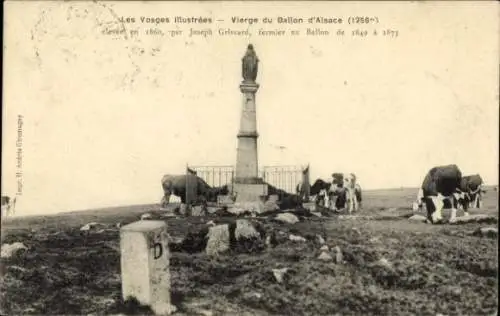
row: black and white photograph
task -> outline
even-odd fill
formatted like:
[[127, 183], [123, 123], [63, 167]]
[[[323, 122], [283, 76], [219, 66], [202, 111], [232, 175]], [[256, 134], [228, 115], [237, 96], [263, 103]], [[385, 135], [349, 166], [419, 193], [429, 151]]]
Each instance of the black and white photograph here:
[[498, 316], [498, 218], [500, 42], [499, 3], [492, 1], [80, 1], [5, 0], [4, 4], [3, 47], [0, 315], [144, 315], [207, 316], [230, 315], [367, 315]]

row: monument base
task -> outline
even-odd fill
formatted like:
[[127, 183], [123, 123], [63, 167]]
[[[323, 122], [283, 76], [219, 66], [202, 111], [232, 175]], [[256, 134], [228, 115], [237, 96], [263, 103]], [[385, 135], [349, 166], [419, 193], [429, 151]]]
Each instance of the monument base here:
[[236, 203], [247, 202], [251, 202], [262, 201], [268, 194], [268, 188], [267, 184], [263, 183], [239, 183], [235, 182], [233, 185], [233, 192], [236, 196]]

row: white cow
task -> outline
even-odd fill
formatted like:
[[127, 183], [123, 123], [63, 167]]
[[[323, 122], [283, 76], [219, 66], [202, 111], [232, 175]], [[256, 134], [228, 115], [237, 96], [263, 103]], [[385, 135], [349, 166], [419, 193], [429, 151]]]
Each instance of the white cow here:
[[[348, 205], [348, 213], [350, 214], [354, 211], [358, 211], [360, 207], [361, 197], [361, 187], [357, 184], [356, 180], [356, 176], [352, 173], [333, 173], [332, 176], [333, 180], [329, 192], [332, 197], [337, 197], [337, 198], [345, 196], [345, 201]], [[333, 210], [337, 206], [333, 205]]]

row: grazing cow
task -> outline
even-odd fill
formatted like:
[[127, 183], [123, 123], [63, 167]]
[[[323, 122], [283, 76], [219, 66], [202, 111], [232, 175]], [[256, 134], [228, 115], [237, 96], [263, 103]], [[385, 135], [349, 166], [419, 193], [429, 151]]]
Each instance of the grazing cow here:
[[14, 212], [15, 208], [16, 201], [16, 197], [13, 198], [13, 199], [8, 196], [1, 196], [1, 214], [7, 216], [11, 215]]
[[337, 209], [344, 208], [346, 203], [348, 204], [348, 212], [351, 213], [355, 211], [359, 210], [362, 200], [362, 196], [361, 187], [357, 182], [355, 174], [351, 173], [332, 173], [332, 185], [330, 188], [329, 193], [332, 198], [332, 207], [330, 208]]
[[313, 200], [318, 204], [323, 204], [325, 199], [328, 199], [327, 193], [330, 188], [331, 185], [332, 184], [321, 179], [317, 179], [313, 184], [313, 185], [308, 187], [302, 183], [299, 183], [296, 188], [297, 195], [302, 196], [300, 197], [305, 196], [305, 192], [308, 188], [309, 190], [309, 197]]
[[302, 197], [306, 196], [306, 191], [309, 190], [309, 197], [315, 200], [314, 196], [321, 195], [325, 190], [329, 190], [331, 183], [329, 183], [321, 179], [317, 179], [313, 184], [312, 187], [310, 184], [309, 186], [303, 182], [302, 181], [297, 184], [296, 189], [296, 194]]
[[170, 200], [170, 195], [175, 195], [179, 197], [184, 204], [189, 200], [190, 203], [217, 202], [217, 195], [226, 195], [229, 191], [227, 185], [219, 187], [211, 187], [201, 178], [193, 174], [186, 174], [182, 175], [164, 175], [161, 180], [161, 183], [164, 195], [161, 202], [162, 207], [166, 207]]
[[301, 206], [303, 201], [303, 197], [298, 193], [296, 194], [290, 193], [284, 190], [278, 188], [268, 183], [266, 183], [268, 187], [268, 194], [269, 196], [274, 195], [278, 195], [279, 199], [277, 203], [280, 209], [280, 210], [293, 209]]
[[426, 206], [428, 220], [432, 223], [437, 223], [442, 221], [442, 210], [444, 207], [446, 201], [449, 201], [451, 206], [451, 211], [450, 222], [456, 221], [456, 216], [458, 201], [462, 193], [460, 188], [462, 177], [461, 171], [455, 164], [450, 165], [438, 166], [429, 170], [423, 181], [417, 197], [417, 200], [414, 204], [414, 209], [421, 207], [422, 202], [424, 202]]
[[465, 213], [467, 210], [467, 208], [481, 208], [482, 204], [482, 191], [483, 193], [482, 187], [483, 181], [479, 173], [474, 175], [464, 176], [461, 180], [460, 189], [463, 193], [462, 203]]

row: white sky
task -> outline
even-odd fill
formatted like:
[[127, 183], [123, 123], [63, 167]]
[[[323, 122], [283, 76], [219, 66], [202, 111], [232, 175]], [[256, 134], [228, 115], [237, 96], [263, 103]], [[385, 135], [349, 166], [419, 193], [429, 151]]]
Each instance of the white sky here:
[[[15, 195], [17, 114], [23, 115], [23, 195], [18, 198], [17, 211], [19, 215], [48, 213], [134, 203], [157, 203], [161, 197], [160, 178], [165, 173], [183, 173], [186, 165], [235, 164], [241, 97], [238, 87], [241, 80], [241, 59], [248, 43], [252, 42], [261, 61], [257, 80], [261, 86], [257, 98], [260, 165], [311, 164], [312, 178], [325, 177], [338, 170], [356, 173], [362, 186], [368, 189], [419, 185], [428, 169], [436, 165], [456, 163], [464, 174], [480, 173], [487, 184], [498, 184], [498, 7], [496, 3], [479, 2], [471, 3], [311, 3], [169, 3], [19, 2], [5, 4], [4, 80], [2, 194]], [[143, 35], [137, 38], [103, 35], [99, 31], [106, 25], [116, 25], [116, 16], [209, 16], [227, 21], [210, 25], [215, 32], [218, 27], [247, 28], [229, 23], [230, 16], [335, 16], [366, 15], [379, 17], [378, 31], [388, 28], [400, 31], [398, 38], [371, 37], [363, 39], [328, 37], [250, 37], [164, 38]], [[348, 33], [357, 27], [347, 24], [340, 26], [324, 26], [333, 32], [340, 27]], [[259, 24], [249, 28], [254, 32], [266, 25]], [[173, 29], [173, 25], [161, 25], [162, 29]], [[286, 26], [274, 24], [268, 30]], [[371, 31], [374, 27], [361, 27]]]

